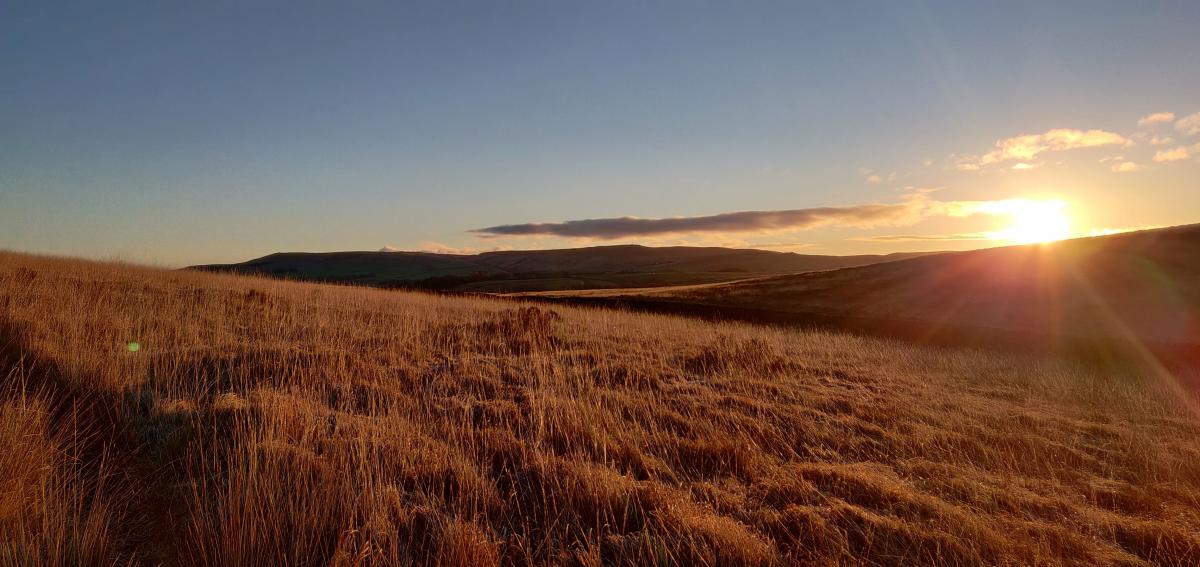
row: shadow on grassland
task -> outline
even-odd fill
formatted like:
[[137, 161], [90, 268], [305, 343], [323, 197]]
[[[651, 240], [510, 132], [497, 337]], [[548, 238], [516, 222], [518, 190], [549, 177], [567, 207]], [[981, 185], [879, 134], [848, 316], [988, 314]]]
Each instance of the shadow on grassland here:
[[1170, 370], [1183, 387], [1200, 390], [1200, 378], [1195, 371], [1200, 365], [1200, 344], [1155, 342], [1132, 339], [1079, 337], [956, 324], [933, 324], [927, 321], [862, 317], [713, 305], [631, 297], [524, 297], [526, 301], [589, 307], [598, 307], [691, 317], [717, 322], [732, 321], [783, 327], [842, 331], [854, 334], [900, 340], [923, 345], [993, 349], [1035, 356], [1063, 356], [1082, 362], [1109, 368], [1143, 369], [1149, 364]]

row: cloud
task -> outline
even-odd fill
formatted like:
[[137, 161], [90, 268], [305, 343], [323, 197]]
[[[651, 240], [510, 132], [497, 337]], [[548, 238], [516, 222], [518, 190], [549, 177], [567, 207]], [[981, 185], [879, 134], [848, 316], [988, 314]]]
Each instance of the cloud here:
[[[1063, 164], [1063, 162], [1045, 158], [1044, 154], [1071, 150], [1093, 148], [1126, 148], [1140, 143], [1158, 147], [1171, 145], [1176, 141], [1164, 132], [1157, 133], [1151, 128], [1145, 128], [1127, 135], [1102, 129], [1053, 128], [1037, 134], [1025, 134], [997, 140], [991, 149], [981, 154], [949, 154], [943, 164], [946, 171], [981, 172], [1027, 171], [1049, 163]], [[1174, 113], [1165, 111], [1147, 114], [1138, 119], [1138, 126], [1174, 125], [1174, 129], [1184, 136], [1200, 135], [1200, 112], [1179, 118]], [[1168, 161], [1200, 156], [1200, 145], [1192, 149], [1178, 148], [1158, 152], [1154, 161]], [[1129, 172], [1143, 167], [1137, 164], [1121, 164], [1109, 167], [1114, 171]], [[1120, 157], [1109, 157], [1099, 161], [1126, 161]]]
[[799, 250], [804, 250], [813, 248], [816, 246], [811, 243], [793, 243], [781, 242], [779, 243], [748, 243], [747, 246], [757, 249], [762, 249], [789, 252], [793, 252]]
[[[436, 242], [428, 241], [423, 241], [418, 244], [415, 250], [406, 249], [389, 245], [385, 245], [377, 251], [382, 252], [392, 253], [405, 252], [422, 252], [439, 254], [462, 255], [473, 255], [481, 252], [481, 250], [470, 247], [455, 247]], [[495, 247], [484, 251], [494, 251], [508, 249], [507, 247]]]
[[938, 234], [916, 235], [884, 235], [851, 239], [858, 241], [889, 242], [915, 242], [938, 241], [966, 241], [991, 240], [995, 237], [989, 233], [959, 233], [955, 234]]
[[1132, 144], [1132, 141], [1118, 134], [1098, 129], [1087, 130], [1071, 129], [1053, 129], [1041, 134], [1023, 135], [1000, 140], [995, 143], [995, 149], [985, 154], [976, 161], [980, 165], [990, 165], [1012, 160], [1028, 161], [1043, 153], [1085, 148], [1109, 146], [1126, 146]]
[[474, 255], [481, 251], [471, 247], [455, 247], [440, 243], [431, 241], [423, 241], [418, 244], [418, 251], [437, 254], [460, 255]]
[[1119, 172], [1123, 173], [1139, 171], [1144, 168], [1131, 161], [1124, 161], [1122, 162], [1113, 164], [1110, 169], [1115, 172]]
[[693, 217], [647, 218], [628, 217], [576, 220], [553, 223], [530, 223], [493, 226], [469, 231], [482, 237], [523, 236], [535, 235], [606, 240], [674, 234], [766, 232], [789, 230], [804, 230], [833, 225], [858, 227], [893, 226], [908, 224], [920, 219], [927, 200], [920, 196], [915, 196], [902, 203], [892, 204], [872, 204], [838, 207], [824, 207], [771, 211], [745, 211]]
[[1175, 124], [1175, 129], [1187, 135], [1195, 135], [1200, 134], [1200, 112], [1198, 112], [1179, 119]]
[[808, 230], [830, 226], [865, 228], [889, 226], [909, 226], [931, 217], [966, 217], [979, 214], [990, 215], [1010, 215], [1028, 208], [1031, 202], [1024, 199], [989, 201], [939, 201], [928, 198], [928, 191], [918, 191], [904, 196], [902, 203], [872, 204], [770, 211], [745, 211], [703, 216], [656, 218], [625, 217], [577, 220], [549, 223], [530, 223], [493, 226], [469, 231], [479, 237], [488, 238], [542, 236], [601, 240], [614, 240], [626, 238], [653, 238], [671, 235], [765, 233]]
[[877, 184], [883, 182], [884, 178], [881, 175], [870, 168], [863, 167], [858, 171], [863, 175], [866, 182], [873, 184]]
[[1144, 126], [1162, 123], [1169, 123], [1175, 120], [1175, 114], [1171, 112], [1155, 112], [1139, 119], [1137, 123], [1138, 126]]
[[1188, 147], [1180, 146], [1175, 148], [1167, 150], [1161, 150], [1156, 153], [1152, 159], [1156, 162], [1169, 162], [1183, 160], [1187, 159], [1191, 155]]

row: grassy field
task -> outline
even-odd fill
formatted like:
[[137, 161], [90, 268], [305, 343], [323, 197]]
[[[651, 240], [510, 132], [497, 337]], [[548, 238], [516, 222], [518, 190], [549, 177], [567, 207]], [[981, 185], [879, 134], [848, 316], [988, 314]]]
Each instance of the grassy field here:
[[551, 309], [498, 299], [447, 297], [0, 254], [0, 563], [15, 565], [598, 565], [959, 564], [1080, 565], [1200, 565], [1200, 429], [1194, 398], [1163, 368], [1101, 370], [1069, 361], [919, 346], [854, 336], [565, 307]]
[[714, 311], [728, 317], [745, 310], [804, 319], [865, 319], [867, 325], [848, 325], [865, 333], [893, 324], [916, 331], [896, 335], [959, 334], [966, 328], [1067, 338], [1128, 341], [1133, 339], [1146, 344], [1183, 347], [1200, 354], [1200, 254], [1200, 224], [1174, 227], [1032, 245], [1014, 246], [932, 255], [849, 268], [745, 279], [729, 283], [627, 290], [548, 291], [518, 295], [547, 300], [651, 306], [694, 306], [696, 311]]

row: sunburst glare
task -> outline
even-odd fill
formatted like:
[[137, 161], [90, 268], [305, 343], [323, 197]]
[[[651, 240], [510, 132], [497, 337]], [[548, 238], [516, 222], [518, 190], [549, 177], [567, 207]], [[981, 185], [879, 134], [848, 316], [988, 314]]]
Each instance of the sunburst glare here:
[[1021, 244], [1048, 243], [1070, 237], [1070, 220], [1066, 211], [1067, 203], [1060, 200], [1042, 200], [1014, 199], [989, 204], [989, 212], [1007, 215], [1012, 220], [1008, 227], [988, 234], [991, 238]]

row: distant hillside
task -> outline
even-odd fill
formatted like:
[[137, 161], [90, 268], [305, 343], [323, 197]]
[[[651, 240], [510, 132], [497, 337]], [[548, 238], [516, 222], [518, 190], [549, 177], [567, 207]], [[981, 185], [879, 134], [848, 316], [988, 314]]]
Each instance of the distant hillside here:
[[1200, 424], [1194, 366], [1169, 377], [1120, 364], [1086, 365], [1056, 356], [920, 345], [844, 334], [526, 303], [479, 296], [448, 297], [0, 253], [0, 566], [413, 566], [752, 567], [823, 566], [1200, 566]]
[[733, 281], [753, 277], [833, 269], [907, 258], [918, 254], [838, 256], [808, 255], [760, 250], [711, 247], [651, 247], [623, 245], [553, 250], [488, 252], [475, 255], [455, 255], [413, 252], [278, 253], [242, 263], [196, 266], [191, 269], [270, 275], [303, 280], [355, 283], [381, 287], [417, 287], [442, 290], [492, 292], [644, 287]]
[[[1147, 342], [1200, 344], [1200, 225], [1186, 226], [1059, 242], [1049, 245], [1029, 245], [944, 254], [851, 268], [673, 290], [650, 290], [636, 295], [643, 301], [673, 302], [727, 309], [740, 309], [814, 315], [814, 319], [861, 318], [878, 327], [883, 320], [914, 324], [930, 333], [964, 326], [1071, 337], [1135, 338]], [[601, 299], [598, 292], [589, 299]]]

